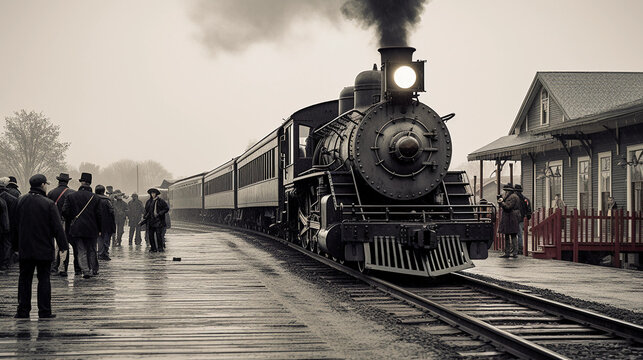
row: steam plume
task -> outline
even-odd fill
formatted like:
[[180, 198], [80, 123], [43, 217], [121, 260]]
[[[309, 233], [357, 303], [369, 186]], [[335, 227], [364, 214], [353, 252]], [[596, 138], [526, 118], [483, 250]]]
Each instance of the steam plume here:
[[198, 0], [192, 11], [191, 17], [201, 30], [200, 39], [213, 54], [220, 51], [235, 52], [244, 50], [249, 46], [255, 43], [280, 41], [290, 30], [297, 21], [303, 22], [315, 18], [320, 18], [335, 22], [341, 18], [340, 7], [343, 0], [218, 0], [214, 1], [204, 0]]
[[408, 37], [410, 32], [421, 19], [421, 15], [423, 11], [426, 0], [347, 0], [342, 7], [342, 12], [345, 17], [352, 20], [356, 20], [366, 28], [375, 27], [379, 38], [379, 42], [380, 46], [404, 46], [408, 45]]
[[255, 0], [196, 0], [191, 16], [201, 30], [200, 39], [214, 55], [221, 51], [230, 52], [242, 51], [254, 43], [269, 42], [278, 42], [290, 32], [295, 24], [304, 22], [311, 19], [324, 19], [332, 23], [337, 23], [343, 15], [347, 19], [356, 21], [365, 28], [375, 27], [380, 46], [400, 46], [407, 45], [409, 33], [420, 20], [427, 0]]

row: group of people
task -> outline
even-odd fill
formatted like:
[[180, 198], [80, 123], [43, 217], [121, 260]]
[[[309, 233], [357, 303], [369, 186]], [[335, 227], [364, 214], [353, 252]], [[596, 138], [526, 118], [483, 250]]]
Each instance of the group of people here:
[[49, 183], [44, 175], [36, 174], [29, 179], [30, 189], [26, 195], [20, 195], [15, 177], [0, 178], [0, 265], [7, 268], [11, 263], [11, 255], [17, 252], [20, 269], [19, 276], [17, 318], [29, 318], [31, 307], [31, 293], [34, 270], [38, 278], [38, 306], [40, 319], [56, 317], [51, 311], [51, 294], [50, 275], [52, 271], [67, 277], [69, 258], [69, 245], [73, 248], [75, 274], [87, 279], [98, 274], [98, 259], [109, 260], [109, 248], [112, 237], [115, 233], [114, 246], [120, 246], [125, 220], [129, 219], [130, 231], [129, 241], [131, 245], [134, 237], [137, 245], [142, 243], [141, 226], [146, 225], [146, 240], [151, 248], [150, 252], [163, 252], [165, 248], [164, 237], [169, 206], [160, 196], [160, 191], [155, 188], [149, 189], [150, 198], [144, 206], [136, 194], [132, 194], [132, 199], [128, 204], [123, 201], [124, 194], [119, 191], [111, 192], [111, 187], [96, 185], [95, 192], [91, 188], [92, 174], [83, 172], [79, 180], [81, 185], [77, 191], [70, 189], [68, 185], [71, 179], [67, 173], [61, 173], [57, 178], [59, 186], [47, 193]]
[[523, 189], [519, 183], [515, 185], [508, 183], [503, 188], [504, 194], [498, 196], [498, 204], [502, 213], [499, 221], [498, 233], [504, 234], [505, 238], [505, 243], [504, 252], [500, 257], [504, 258], [513, 257], [523, 253], [523, 239], [524, 219], [530, 220], [532, 211], [530, 200], [522, 194]]

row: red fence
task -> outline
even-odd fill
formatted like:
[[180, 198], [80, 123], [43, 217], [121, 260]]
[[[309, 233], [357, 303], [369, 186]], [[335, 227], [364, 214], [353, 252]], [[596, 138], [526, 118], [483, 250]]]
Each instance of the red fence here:
[[[581, 211], [574, 209], [570, 211], [566, 209], [540, 209], [533, 213], [531, 220], [525, 222], [523, 235], [524, 241], [524, 255], [531, 253], [534, 258], [562, 259], [562, 251], [572, 251], [573, 262], [578, 262], [580, 251], [594, 251], [609, 252], [613, 254], [613, 266], [620, 267], [620, 253], [625, 252], [643, 252], [643, 213], [620, 210], [614, 210], [610, 214], [593, 210]], [[504, 240], [501, 234], [496, 234], [494, 249], [499, 250], [504, 250]]]

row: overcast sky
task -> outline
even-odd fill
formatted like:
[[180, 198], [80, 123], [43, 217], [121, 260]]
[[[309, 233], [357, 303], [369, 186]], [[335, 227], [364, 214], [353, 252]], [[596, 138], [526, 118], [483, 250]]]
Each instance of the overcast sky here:
[[[63, 141], [71, 142], [67, 160], [72, 166], [84, 161], [105, 165], [120, 159], [159, 160], [176, 178], [211, 169], [241, 153], [250, 142], [260, 139], [299, 108], [335, 98], [344, 86], [352, 85], [356, 75], [380, 61], [375, 33], [343, 18], [339, 11], [340, 0], [307, 0], [253, 1], [263, 8], [236, 6], [219, 8], [216, 0], [206, 3], [195, 0], [74, 0], [0, 0], [0, 115], [2, 119], [20, 109], [40, 111], [61, 127]], [[448, 123], [454, 143], [454, 164], [465, 163], [467, 154], [506, 134], [537, 71], [643, 71], [643, 1], [637, 0], [434, 0], [429, 2], [416, 29], [411, 34], [409, 44], [417, 48], [414, 58], [426, 60], [426, 89], [420, 99], [442, 115], [455, 111], [456, 117]]]

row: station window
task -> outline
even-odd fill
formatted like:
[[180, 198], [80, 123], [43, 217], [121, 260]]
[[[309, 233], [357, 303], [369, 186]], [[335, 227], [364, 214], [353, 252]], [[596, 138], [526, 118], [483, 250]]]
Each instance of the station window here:
[[543, 88], [541, 91], [541, 109], [540, 113], [541, 117], [541, 125], [545, 125], [549, 124], [549, 99], [548, 92]]

